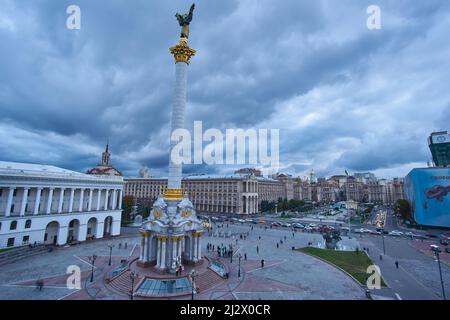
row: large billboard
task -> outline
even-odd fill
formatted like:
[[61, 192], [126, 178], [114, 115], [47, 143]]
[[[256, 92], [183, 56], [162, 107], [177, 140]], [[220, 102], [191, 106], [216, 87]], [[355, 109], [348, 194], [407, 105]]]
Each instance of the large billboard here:
[[426, 168], [422, 169], [414, 169], [406, 176], [404, 186], [406, 199], [411, 203], [412, 216], [419, 225], [442, 227], [450, 227], [450, 168]]

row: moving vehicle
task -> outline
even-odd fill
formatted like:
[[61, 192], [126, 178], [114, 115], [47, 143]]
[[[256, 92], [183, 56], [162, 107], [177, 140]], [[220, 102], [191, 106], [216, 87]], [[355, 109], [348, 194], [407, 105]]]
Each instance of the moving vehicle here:
[[389, 232], [389, 235], [396, 236], [402, 236], [403, 234], [403, 232], [396, 230], [392, 230], [394, 231]]

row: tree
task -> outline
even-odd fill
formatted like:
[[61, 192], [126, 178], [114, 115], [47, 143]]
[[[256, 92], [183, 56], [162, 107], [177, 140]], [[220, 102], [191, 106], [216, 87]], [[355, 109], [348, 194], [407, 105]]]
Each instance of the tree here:
[[123, 205], [122, 220], [125, 221], [130, 221], [130, 213], [132, 212], [134, 203], [134, 197], [130, 196], [124, 196], [123, 199]]
[[394, 207], [394, 211], [396, 214], [400, 214], [403, 219], [408, 220], [412, 220], [411, 211], [411, 207], [408, 201], [403, 199], [399, 199], [396, 203]]

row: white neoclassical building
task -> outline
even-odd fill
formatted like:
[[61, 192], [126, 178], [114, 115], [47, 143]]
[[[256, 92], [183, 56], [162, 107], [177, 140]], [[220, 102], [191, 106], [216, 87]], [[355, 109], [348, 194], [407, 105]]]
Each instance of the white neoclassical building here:
[[75, 172], [53, 166], [0, 161], [0, 248], [39, 243], [62, 245], [75, 241], [83, 241], [89, 238], [102, 238], [109, 235], [114, 236], [120, 234], [123, 181], [123, 177], [102, 175], [92, 175]]

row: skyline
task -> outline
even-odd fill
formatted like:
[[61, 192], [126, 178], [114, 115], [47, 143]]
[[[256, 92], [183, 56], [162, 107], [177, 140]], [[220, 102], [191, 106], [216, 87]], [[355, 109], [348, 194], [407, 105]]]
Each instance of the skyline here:
[[[378, 1], [382, 11], [382, 30], [367, 30], [366, 25], [368, 1], [345, 1], [338, 8], [330, 1], [283, 1], [280, 5], [267, 1], [230, 2], [215, 4], [197, 0], [196, 19], [191, 27], [190, 43], [197, 51], [190, 68], [186, 124], [191, 127], [195, 120], [202, 120], [207, 128], [280, 128], [280, 171], [305, 176], [313, 167], [318, 176], [369, 171], [386, 178], [405, 176], [413, 167], [425, 167], [431, 156], [426, 141], [430, 132], [446, 130], [450, 119], [450, 94], [447, 90], [450, 48], [445, 34], [449, 27], [450, 3], [436, 0], [410, 7], [407, 1]], [[65, 29], [67, 1], [43, 1], [19, 7], [16, 1], [6, 1], [0, 19], [1, 52], [0, 103], [1, 160], [49, 164], [83, 172], [96, 165], [109, 138], [113, 164], [127, 176], [136, 175], [141, 166], [148, 166], [155, 176], [167, 171], [170, 120], [169, 115], [172, 103], [173, 62], [168, 49], [178, 41], [178, 27], [173, 15], [178, 10], [188, 6], [186, 2], [156, 3], [134, 2], [132, 6], [118, 1], [77, 1], [82, 13], [81, 30]], [[232, 173], [238, 166], [185, 166], [185, 173]]]

